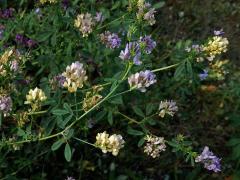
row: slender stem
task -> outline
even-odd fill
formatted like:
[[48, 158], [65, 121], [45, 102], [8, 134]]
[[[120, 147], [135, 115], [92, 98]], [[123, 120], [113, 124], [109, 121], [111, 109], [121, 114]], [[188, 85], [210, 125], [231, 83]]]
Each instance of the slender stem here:
[[96, 29], [99, 30], [106, 27], [111, 24], [125, 17], [128, 13], [123, 14], [121, 17], [120, 17], [116, 19], [115, 19], [112, 21]]
[[[27, 113], [25, 114], [29, 115], [34, 115], [43, 114], [49, 111], [47, 110], [42, 110], [44, 111], [40, 111]], [[13, 116], [16, 116], [18, 114], [13, 114]]]
[[92, 146], [97, 148], [98, 147], [93, 144], [81, 139], [74, 137], [73, 136], [74, 139], [81, 142]]
[[117, 112], [117, 114], [119, 114], [130, 121], [130, 122], [138, 124], [139, 124], [141, 123], [135, 120], [136, 119], [131, 118], [124, 114], [120, 112]]
[[180, 63], [177, 63], [175, 64], [161, 68], [155, 69], [150, 72], [157, 72], [165, 70], [178, 66]]
[[[77, 102], [77, 93], [75, 91], [74, 96], [75, 105]], [[77, 104], [75, 108], [76, 114], [76, 120], [78, 116], [78, 107]]]

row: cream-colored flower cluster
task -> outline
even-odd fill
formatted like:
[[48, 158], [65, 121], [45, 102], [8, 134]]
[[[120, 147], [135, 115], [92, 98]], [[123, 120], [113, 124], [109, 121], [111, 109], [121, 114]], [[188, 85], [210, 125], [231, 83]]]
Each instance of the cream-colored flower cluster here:
[[62, 86], [68, 88], [68, 91], [72, 93], [77, 91], [77, 88], [82, 88], [84, 83], [87, 79], [86, 72], [83, 66], [83, 64], [77, 61], [68, 66], [67, 66], [65, 71], [62, 75], [65, 77], [65, 81]]
[[40, 89], [36, 87], [33, 91], [31, 88], [29, 92], [26, 96], [26, 99], [25, 104], [30, 104], [32, 108], [32, 110], [35, 110], [39, 108], [40, 103], [44, 102], [47, 98], [45, 94], [42, 89]]
[[93, 30], [93, 28], [95, 24], [94, 20], [91, 14], [89, 13], [85, 13], [87, 14], [81, 14], [77, 15], [77, 18], [75, 20], [74, 26], [79, 29], [80, 33], [81, 31], [83, 35], [83, 37], [87, 37]]
[[85, 98], [84, 98], [83, 102], [83, 106], [82, 106], [84, 111], [86, 112], [87, 111], [97, 104], [102, 98], [102, 96], [98, 93], [103, 90], [102, 86], [93, 86], [93, 87], [92, 91], [90, 91], [86, 92]]
[[228, 39], [221, 36], [215, 36], [206, 44], [208, 45], [205, 45], [203, 49], [206, 53], [208, 57], [206, 58], [210, 61], [212, 61], [215, 57], [216, 55], [220, 55], [222, 53], [226, 52], [228, 47], [229, 42]]
[[8, 69], [12, 72], [17, 72], [19, 69], [19, 65], [20, 61], [22, 58], [19, 52], [19, 51], [16, 50], [12, 48], [7, 50], [2, 54], [2, 56], [0, 58], [0, 75], [5, 76], [6, 76], [8, 72], [7, 68]]
[[96, 140], [95, 145], [101, 149], [103, 153], [111, 152], [114, 156], [117, 156], [121, 148], [125, 147], [124, 146], [125, 141], [123, 139], [121, 135], [114, 134], [110, 136], [109, 135], [105, 130], [103, 133], [98, 133], [96, 137]]
[[144, 152], [153, 157], [154, 158], [155, 158], [159, 157], [161, 152], [166, 150], [166, 148], [165, 141], [163, 137], [154, 137], [150, 135], [147, 135], [145, 138], [145, 139], [147, 142], [145, 146], [144, 147]]
[[212, 78], [219, 80], [223, 80], [225, 77], [225, 75], [229, 72], [226, 69], [226, 65], [228, 64], [229, 60], [219, 60], [215, 61], [216, 62], [210, 64], [210, 68], [209, 77]]
[[163, 118], [163, 116], [164, 118], [166, 114], [169, 114], [170, 116], [174, 116], [174, 115], [178, 110], [178, 106], [177, 106], [175, 101], [169, 100], [171, 101], [166, 100], [165, 101], [161, 101], [159, 107], [159, 116]]
[[152, 5], [150, 3], [146, 3], [145, 0], [138, 0], [137, 3], [138, 10], [137, 15], [137, 19], [141, 20], [142, 19], [144, 20], [151, 25], [153, 25], [156, 23], [155, 16], [155, 12], [156, 14], [155, 8], [152, 8]]
[[49, 3], [47, 2], [52, 3], [57, 3], [57, 0], [40, 0], [40, 3], [42, 4]]

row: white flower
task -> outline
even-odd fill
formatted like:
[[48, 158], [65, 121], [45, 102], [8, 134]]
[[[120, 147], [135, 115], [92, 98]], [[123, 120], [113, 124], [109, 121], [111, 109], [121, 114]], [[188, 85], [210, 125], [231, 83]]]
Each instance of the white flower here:
[[159, 107], [159, 116], [163, 118], [165, 115], [166, 114], [170, 114], [168, 115], [173, 116], [178, 110], [178, 106], [177, 106], [175, 101], [169, 100], [171, 101], [165, 100], [167, 101], [161, 101]]

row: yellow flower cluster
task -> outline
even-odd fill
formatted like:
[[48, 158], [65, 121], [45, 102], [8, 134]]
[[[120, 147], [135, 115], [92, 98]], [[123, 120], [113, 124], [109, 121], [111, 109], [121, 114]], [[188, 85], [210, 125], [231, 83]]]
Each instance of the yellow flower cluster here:
[[57, 3], [57, 0], [40, 0], [40, 3], [43, 4], [48, 3], [46, 2], [53, 3]]
[[6, 76], [7, 72], [4, 66], [6, 65], [13, 53], [13, 51], [14, 50], [10, 49], [4, 52], [4, 53], [0, 58], [0, 75], [5, 76]]
[[203, 50], [207, 53], [208, 57], [208, 60], [211, 61], [215, 58], [216, 55], [220, 55], [222, 53], [227, 51], [227, 48], [229, 43], [228, 39], [220, 36], [215, 36], [206, 44], [208, 45], [204, 46]]
[[94, 86], [92, 91], [87, 92], [85, 97], [83, 101], [83, 110], [86, 112], [87, 111], [99, 102], [102, 98], [103, 97], [99, 94], [100, 90], [101, 92], [103, 88], [100, 86]]
[[46, 100], [47, 98], [44, 92], [42, 92], [44, 91], [36, 87], [33, 91], [32, 88], [26, 96], [26, 99], [25, 104], [29, 104], [31, 105], [33, 110], [35, 110], [39, 107], [40, 103]]
[[114, 156], [117, 156], [121, 148], [125, 147], [124, 146], [125, 141], [123, 139], [121, 135], [114, 134], [110, 136], [109, 135], [105, 130], [103, 133], [98, 133], [96, 137], [96, 141], [95, 145], [101, 149], [103, 153], [111, 152]]
[[66, 71], [62, 74], [66, 79], [64, 83], [63, 84], [64, 87], [68, 88], [68, 91], [72, 93], [77, 91], [77, 88], [81, 88], [83, 87], [83, 83], [87, 80], [86, 72], [84, 68], [83, 69], [83, 64], [82, 64], [77, 61], [77, 62], [72, 63], [71, 65], [66, 67]]
[[93, 25], [94, 27], [95, 23], [91, 14], [87, 13], [85, 14], [81, 14], [77, 15], [77, 18], [75, 20], [74, 26], [78, 28], [80, 32], [81, 31], [83, 35], [83, 37], [87, 37], [93, 30]]
[[216, 79], [221, 80], [223, 80], [224, 79], [226, 74], [229, 73], [225, 70], [225, 66], [229, 61], [227, 60], [217, 60], [215, 63], [211, 64], [210, 63], [210, 68], [211, 70], [209, 76]]
[[13, 48], [6, 50], [0, 58], [0, 75], [5, 76], [6, 76], [10, 69], [10, 72], [14, 72], [18, 71], [20, 60], [22, 59], [20, 54], [19, 51], [18, 51]]

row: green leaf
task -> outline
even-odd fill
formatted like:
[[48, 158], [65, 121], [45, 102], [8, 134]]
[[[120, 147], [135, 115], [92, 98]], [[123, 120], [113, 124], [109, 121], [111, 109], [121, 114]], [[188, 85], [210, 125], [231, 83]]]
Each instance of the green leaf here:
[[108, 112], [108, 121], [110, 125], [113, 125], [113, 114], [110, 110], [110, 112]]
[[59, 139], [59, 140], [53, 143], [51, 147], [51, 150], [54, 151], [55, 151], [60, 148], [63, 143], [64, 143], [63, 139]]
[[187, 60], [186, 63], [186, 68], [187, 72], [189, 75], [190, 76], [191, 76], [192, 78], [193, 74], [192, 66], [189, 60]]
[[54, 109], [53, 111], [52, 109], [52, 114], [59, 116], [64, 115], [70, 113], [66, 110], [62, 109]]
[[181, 78], [184, 72], [185, 67], [185, 63], [181, 63], [181, 65], [179, 65], [174, 74], [174, 78], [177, 79]]
[[138, 136], [144, 135], [145, 134], [141, 131], [133, 129], [130, 127], [128, 127], [127, 132], [128, 134]]
[[229, 146], [235, 146], [239, 144], [240, 144], [240, 138], [232, 138], [232, 140], [231, 138], [227, 144]]
[[145, 140], [144, 138], [141, 138], [138, 143], [138, 147], [140, 147], [144, 144]]
[[110, 99], [110, 103], [115, 104], [119, 104], [119, 105], [123, 104], [122, 96], [118, 96]]
[[147, 104], [146, 109], [146, 115], [150, 115], [153, 111], [154, 107], [153, 104]]
[[65, 146], [64, 155], [67, 162], [70, 162], [71, 160], [72, 154], [70, 145], [67, 143]]
[[112, 6], [111, 10], [114, 10], [118, 8], [119, 6], [120, 8], [120, 1], [116, 1], [116, 3]]
[[64, 109], [70, 113], [71, 114], [73, 114], [72, 110], [69, 104], [65, 103], [63, 105]]
[[153, 5], [153, 8], [157, 9], [161, 8], [166, 4], [164, 3], [166, 2], [162, 1], [160, 2], [159, 2]]
[[19, 128], [17, 134], [19, 136], [25, 136], [26, 134], [26, 133], [23, 129]]
[[142, 110], [139, 108], [135, 106], [134, 105], [133, 109], [136, 114], [142, 117], [146, 117], [145, 116]]
[[180, 145], [172, 141], [169, 141], [166, 143], [173, 147], [178, 147]]
[[71, 114], [67, 117], [63, 119], [65, 120], [61, 122], [60, 126], [63, 128], [65, 128], [66, 124], [72, 119], [73, 115], [74, 114]]

